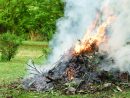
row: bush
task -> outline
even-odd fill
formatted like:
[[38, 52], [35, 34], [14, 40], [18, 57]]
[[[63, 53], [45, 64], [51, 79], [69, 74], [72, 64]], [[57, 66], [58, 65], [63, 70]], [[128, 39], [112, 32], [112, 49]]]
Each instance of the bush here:
[[48, 47], [47, 47], [45, 48], [43, 48], [43, 56], [46, 60], [48, 57], [50, 53], [51, 55], [52, 49]]
[[14, 34], [9, 33], [5, 33], [1, 35], [0, 38], [0, 43], [1, 57], [1, 61], [10, 61], [12, 57], [13, 58], [14, 57], [18, 48], [18, 47], [21, 43], [21, 39]]

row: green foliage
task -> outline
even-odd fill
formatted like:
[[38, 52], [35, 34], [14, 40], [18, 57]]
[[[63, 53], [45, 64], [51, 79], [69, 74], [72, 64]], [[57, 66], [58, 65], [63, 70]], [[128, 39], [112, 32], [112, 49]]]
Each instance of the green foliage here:
[[[0, 0], [0, 33], [3, 31], [6, 32], [8, 31], [14, 33], [19, 36], [24, 36], [24, 38], [27, 38], [26, 34], [27, 35], [29, 35], [31, 33], [41, 34], [43, 35], [45, 40], [47, 40], [51, 39], [52, 36], [55, 31], [56, 27], [55, 24], [57, 19], [63, 16], [63, 2], [62, 2], [59, 0]], [[2, 27], [3, 30], [1, 30]]]
[[17, 50], [19, 45], [21, 44], [21, 41], [19, 37], [18, 37], [14, 34], [9, 33], [5, 33], [1, 35], [0, 38], [0, 43], [1, 57], [1, 61], [10, 61], [11, 59], [12, 58], [13, 58], [16, 53]]
[[52, 49], [47, 47], [45, 48], [43, 48], [43, 55], [46, 60], [48, 56], [51, 52], [52, 50]]
[[26, 18], [29, 14], [28, 15], [28, 10], [25, 2], [21, 0], [2, 0], [0, 3], [1, 8], [0, 9], [0, 24], [2, 27], [6, 27], [4, 28], [5, 30], [3, 31], [7, 32], [8, 31], [14, 33], [18, 35], [23, 34], [23, 32], [25, 32], [24, 26], [25, 16]]

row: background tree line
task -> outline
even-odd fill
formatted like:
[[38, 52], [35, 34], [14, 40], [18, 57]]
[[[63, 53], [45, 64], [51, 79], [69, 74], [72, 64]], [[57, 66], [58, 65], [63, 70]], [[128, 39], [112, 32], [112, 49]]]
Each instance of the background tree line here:
[[3, 61], [10, 61], [10, 60], [16, 53], [16, 51], [18, 47], [22, 42], [22, 40], [40, 40], [49, 41], [52, 37], [55, 32], [56, 28], [56, 20], [61, 17], [63, 16], [64, 4], [61, 0], [0, 0], [0, 50], [1, 54], [0, 55], [0, 59]]
[[43, 35], [44, 40], [48, 40], [52, 38], [52, 36], [54, 33], [56, 28], [55, 24], [57, 19], [63, 16], [63, 8], [64, 6], [62, 1], [60, 0], [0, 0], [0, 33], [4, 33], [9, 32], [15, 34], [24, 38], [25, 39], [38, 40], [38, 35]]

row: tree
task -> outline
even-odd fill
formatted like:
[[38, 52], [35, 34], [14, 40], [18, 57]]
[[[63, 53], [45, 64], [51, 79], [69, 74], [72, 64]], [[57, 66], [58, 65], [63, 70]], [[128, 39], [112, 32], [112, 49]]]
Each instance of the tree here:
[[0, 36], [0, 43], [1, 57], [1, 61], [10, 61], [12, 57], [13, 58], [14, 57], [18, 48], [21, 43], [21, 41], [19, 37], [18, 37], [14, 34], [12, 34], [8, 32], [9, 33], [5, 33]]
[[[45, 38], [47, 40], [51, 39], [51, 38], [54, 33], [56, 28], [55, 24], [57, 19], [63, 16], [63, 2], [62, 2], [59, 0], [1, 0], [0, 3], [0, 29], [1, 27], [0, 31], [5, 32], [9, 31], [10, 32], [15, 34], [19, 36], [24, 36], [28, 34], [29, 35], [38, 34], [42, 34]], [[5, 30], [2, 30], [3, 29]]]

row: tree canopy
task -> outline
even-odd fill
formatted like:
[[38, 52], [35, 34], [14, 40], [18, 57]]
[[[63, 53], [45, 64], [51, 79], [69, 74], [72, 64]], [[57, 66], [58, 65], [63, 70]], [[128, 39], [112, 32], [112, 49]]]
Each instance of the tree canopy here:
[[0, 0], [0, 33], [10, 32], [19, 36], [21, 36], [26, 39], [29, 38], [25, 35], [35, 36], [35, 34], [41, 34], [43, 35], [45, 40], [47, 40], [51, 39], [51, 38], [54, 33], [56, 28], [55, 24], [57, 19], [63, 16], [64, 3], [62, 1], [58, 0]]

